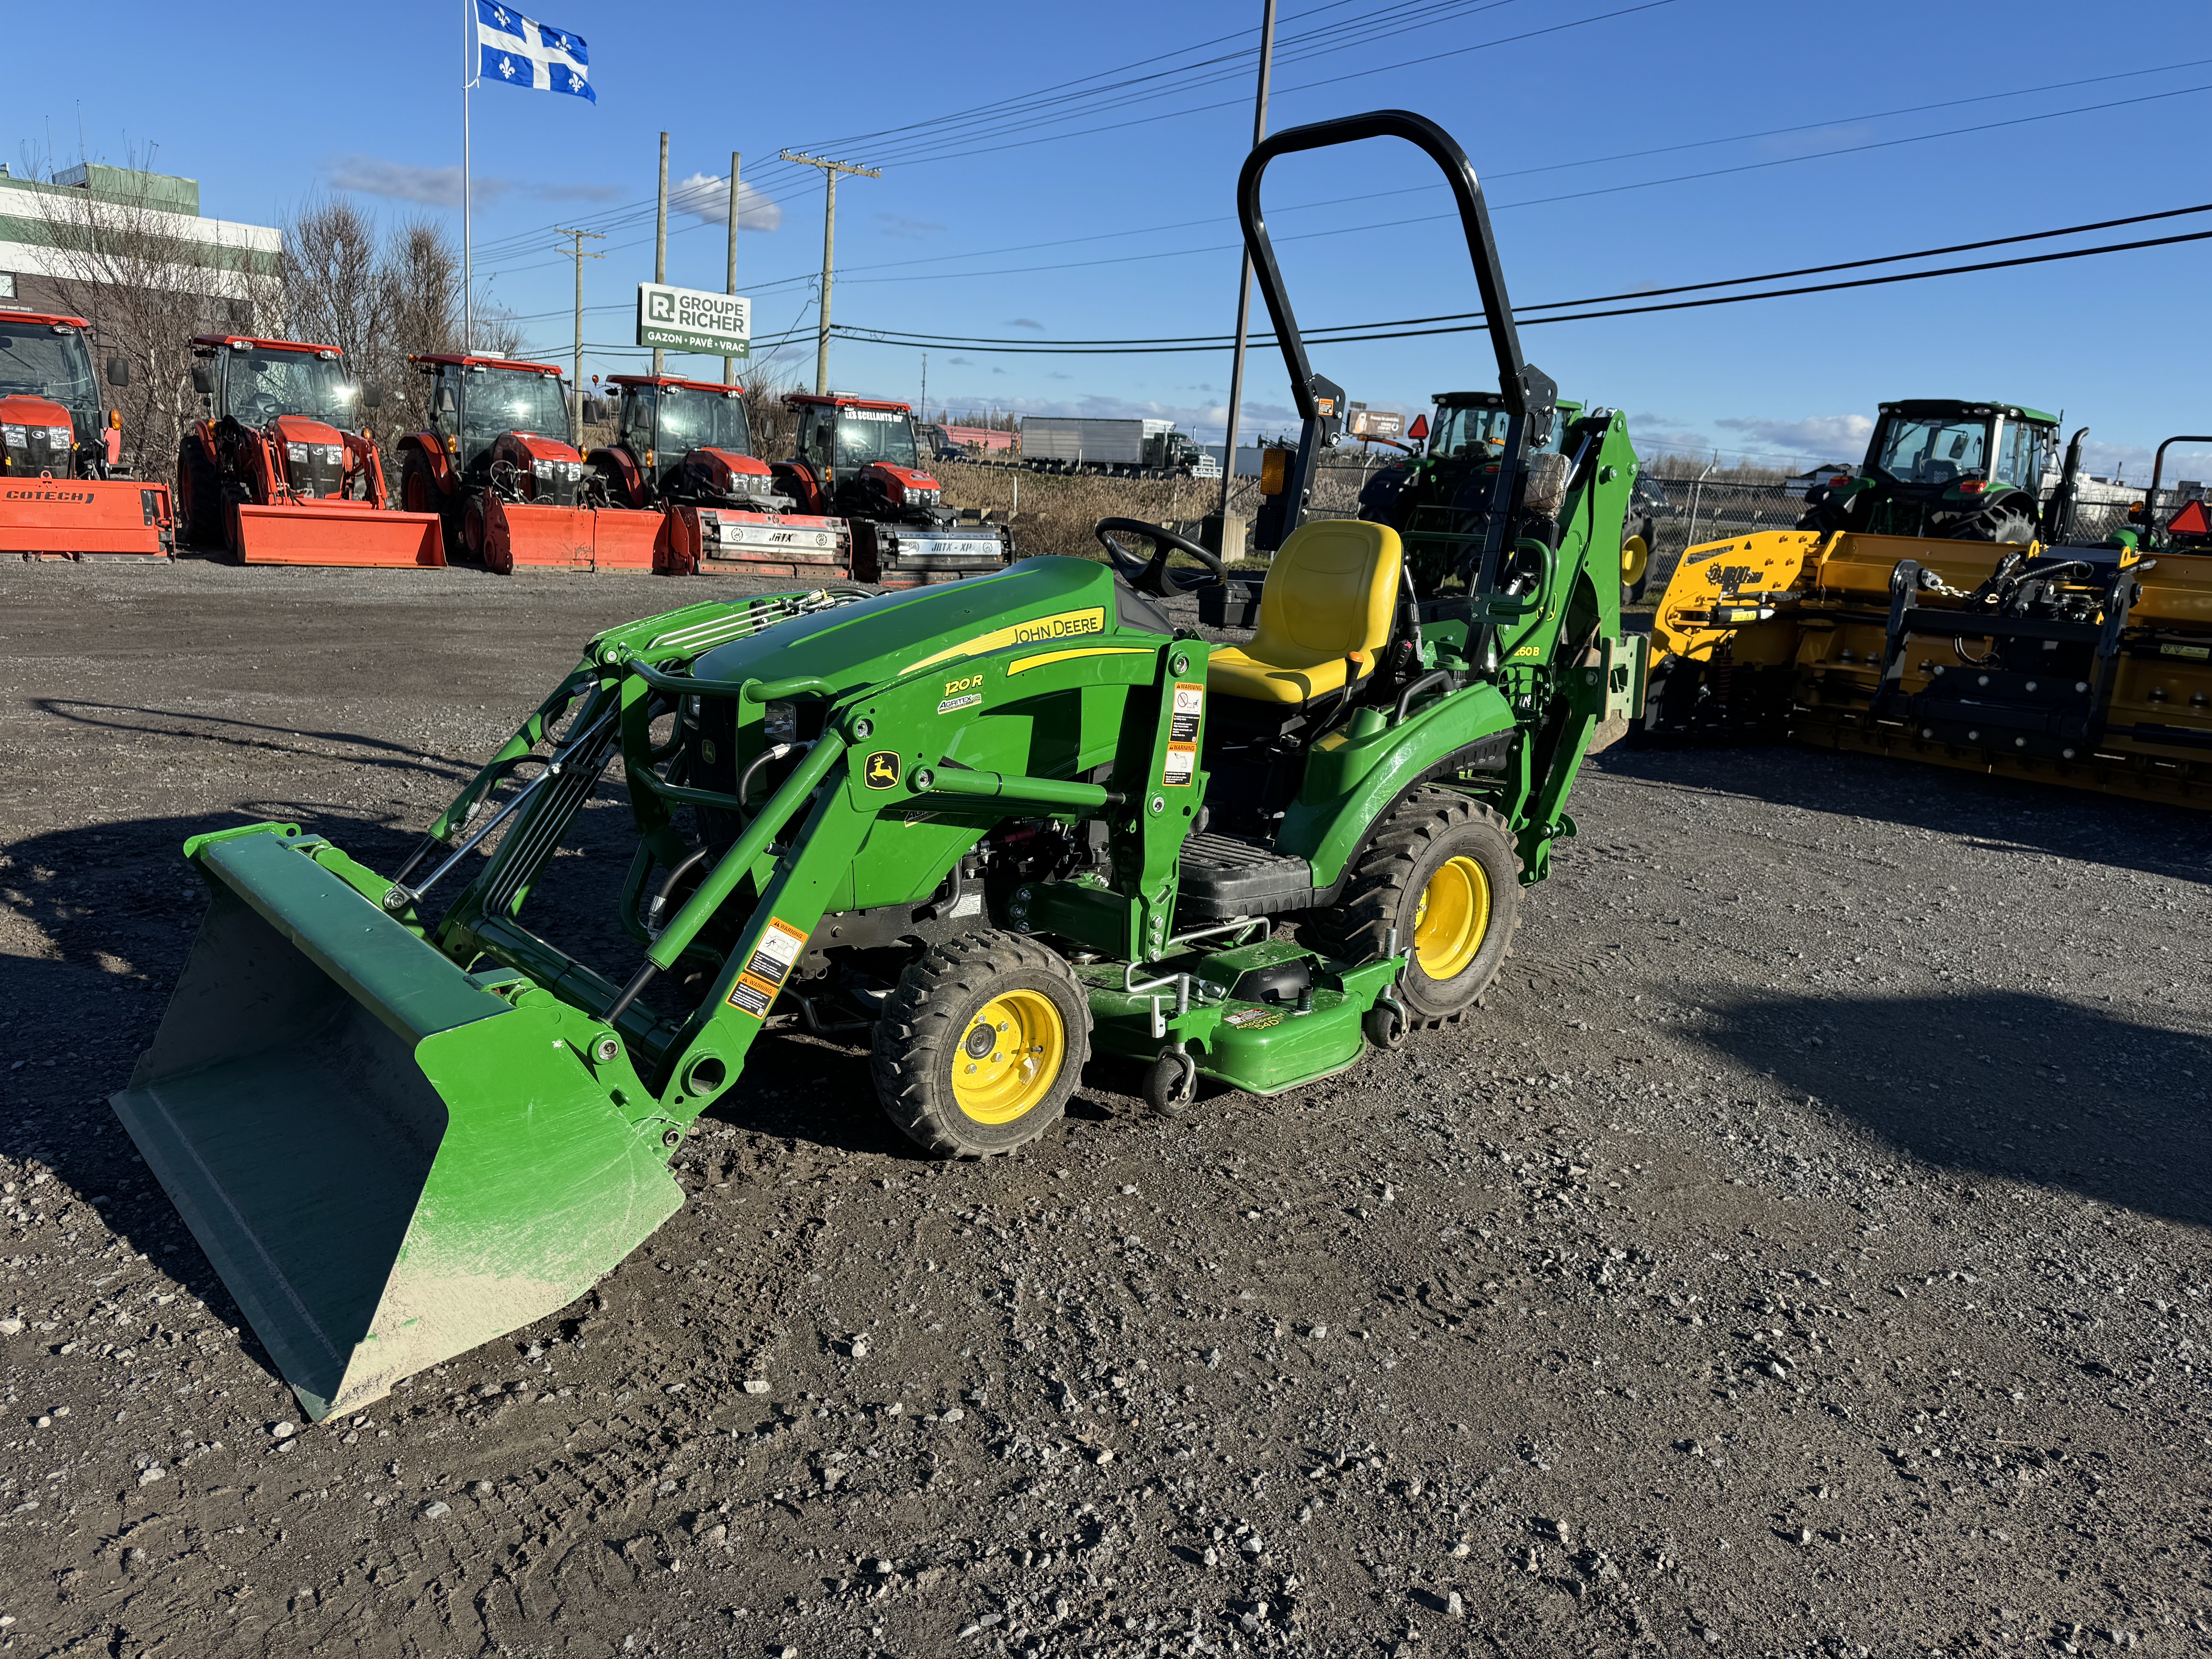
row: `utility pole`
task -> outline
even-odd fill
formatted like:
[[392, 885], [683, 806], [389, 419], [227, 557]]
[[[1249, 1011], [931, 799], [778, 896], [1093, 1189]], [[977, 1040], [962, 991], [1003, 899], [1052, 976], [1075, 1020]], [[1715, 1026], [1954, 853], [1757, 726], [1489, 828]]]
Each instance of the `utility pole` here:
[[921, 418], [923, 424], [929, 423], [929, 415], [927, 394], [927, 352], [921, 354]]
[[[741, 157], [739, 152], [732, 152], [729, 181], [726, 294], [734, 297], [737, 285], [737, 252], [740, 199], [739, 172]], [[735, 358], [726, 355], [724, 361], [724, 385], [736, 385]]]
[[[1226, 537], [1226, 516], [1235, 476], [1235, 459], [1248, 332], [1252, 265], [1249, 247], [1242, 258], [1232, 374], [1224, 447], [1224, 453], [1219, 505]], [[1267, 102], [1276, 14], [1276, 0], [1264, 0], [1253, 142], [1255, 149], [1266, 137]], [[1223, 556], [1231, 556], [1232, 550], [1225, 545], [1219, 550]]]
[[881, 177], [879, 170], [785, 150], [779, 155], [781, 160], [822, 168], [826, 182], [823, 255], [817, 320], [817, 355], [815, 390], [818, 395], [829, 391], [828, 362], [830, 324], [830, 304], [833, 269], [834, 228], [836, 178], [841, 172], [872, 178]]
[[573, 238], [572, 248], [554, 251], [569, 254], [575, 260], [574, 362], [572, 395], [571, 441], [580, 452], [581, 438], [583, 386], [582, 356], [583, 345], [583, 261], [586, 258], [603, 258], [604, 254], [585, 251], [581, 246], [584, 240], [605, 240], [604, 234], [578, 228], [556, 228], [556, 234]]
[[[668, 206], [668, 174], [669, 135], [665, 130], [659, 136], [658, 200], [655, 246], [655, 284], [665, 283]], [[652, 356], [652, 374], [658, 379], [664, 373], [664, 351], [656, 346]]]

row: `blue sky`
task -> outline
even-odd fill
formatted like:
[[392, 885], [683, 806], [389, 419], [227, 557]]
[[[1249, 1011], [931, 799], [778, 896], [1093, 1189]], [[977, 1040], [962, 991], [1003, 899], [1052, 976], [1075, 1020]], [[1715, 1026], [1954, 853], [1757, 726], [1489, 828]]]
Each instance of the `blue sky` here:
[[[810, 380], [823, 196], [817, 174], [773, 159], [784, 147], [880, 164], [884, 176], [840, 185], [835, 319], [939, 335], [1046, 339], [1222, 335], [1234, 325], [1233, 177], [1249, 142], [1259, 0], [983, 8], [846, 0], [835, 9], [543, 0], [547, 20], [587, 38], [599, 103], [488, 87], [474, 97], [478, 287], [522, 316], [533, 349], [568, 362], [573, 268], [551, 251], [555, 224], [609, 231], [586, 274], [586, 373], [624, 369], [635, 283], [651, 276], [651, 204], [659, 131], [672, 132], [672, 177], [714, 181], [744, 152], [739, 289], [756, 296], [756, 337], [806, 329], [775, 367]], [[2196, 0], [2081, 7], [2053, 3], [1791, 5], [1716, 0], [1283, 0], [1271, 128], [1389, 105], [1427, 113], [1457, 136], [1486, 181], [1512, 297], [1524, 305], [1861, 258], [2212, 201], [2212, 10]], [[1856, 457], [1880, 398], [1968, 394], [2039, 404], [2092, 428], [2093, 459], [2147, 477], [2151, 445], [2212, 420], [2200, 392], [2212, 241], [1883, 288], [1527, 329], [1526, 350], [1573, 398], [1626, 408], [1639, 445], [1784, 460]], [[11, 62], [49, 66], [38, 85], [15, 88], [0, 142], [117, 161], [151, 142], [156, 167], [198, 178], [207, 214], [270, 223], [320, 193], [343, 191], [382, 216], [457, 210], [460, 4], [354, 9], [228, 4], [218, 48], [204, 9], [125, 3], [105, 10], [96, 53], [67, 9], [38, 9], [10, 20]], [[1380, 143], [1278, 163], [1267, 208], [1301, 319], [1316, 325], [1473, 309], [1473, 284], [1433, 171], [1410, 149]], [[1164, 414], [1218, 437], [1230, 380], [1226, 351], [1170, 356], [988, 354], [949, 348], [928, 354], [930, 403], [1054, 412]], [[1315, 362], [1357, 399], [1412, 410], [1437, 391], [1486, 384], [1481, 337], [1448, 337], [1328, 347]], [[916, 349], [838, 342], [831, 364], [837, 386], [913, 399], [923, 374]], [[670, 280], [720, 289], [725, 234], [716, 217], [672, 217]], [[1246, 431], [1288, 422], [1287, 382], [1265, 335], [1247, 382]], [[1965, 260], [2212, 228], [2211, 215], [1960, 258]]]

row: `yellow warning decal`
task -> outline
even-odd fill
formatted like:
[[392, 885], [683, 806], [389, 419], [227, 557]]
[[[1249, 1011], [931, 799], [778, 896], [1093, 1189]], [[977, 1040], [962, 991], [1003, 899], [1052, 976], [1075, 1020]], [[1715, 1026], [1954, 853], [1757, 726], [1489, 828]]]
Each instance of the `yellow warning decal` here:
[[744, 964], [726, 998], [727, 1004], [759, 1019], [765, 1018], [775, 997], [801, 954], [808, 938], [805, 932], [773, 916], [752, 945]]
[[1130, 655], [1151, 656], [1155, 653], [1152, 647], [1094, 647], [1055, 651], [1014, 659], [1008, 665], [1006, 672], [1011, 677], [1037, 667], [1074, 659]]
[[985, 633], [909, 665], [909, 672], [962, 656], [977, 654], [1009, 646], [1050, 642], [1105, 632], [1104, 607], [1091, 607], [1026, 620]]

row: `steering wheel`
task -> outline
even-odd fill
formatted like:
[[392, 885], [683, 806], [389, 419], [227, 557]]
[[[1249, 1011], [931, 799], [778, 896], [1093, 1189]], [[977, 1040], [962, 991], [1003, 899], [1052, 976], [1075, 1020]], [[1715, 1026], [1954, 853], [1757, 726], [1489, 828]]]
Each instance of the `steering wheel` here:
[[[1167, 584], [1172, 582], [1179, 593], [1226, 582], [1226, 571], [1218, 556], [1196, 543], [1158, 526], [1128, 518], [1111, 517], [1098, 520], [1093, 531], [1107, 551], [1110, 563], [1137, 592], [1159, 598], [1167, 598]], [[1206, 568], [1203, 574], [1170, 573], [1167, 562], [1171, 550], [1188, 553]], [[1115, 538], [1115, 532], [1144, 538], [1155, 548], [1149, 561], [1142, 561]]]
[[246, 423], [257, 428], [264, 427], [276, 419], [281, 412], [281, 402], [273, 393], [255, 392], [244, 400], [244, 409], [247, 417]]

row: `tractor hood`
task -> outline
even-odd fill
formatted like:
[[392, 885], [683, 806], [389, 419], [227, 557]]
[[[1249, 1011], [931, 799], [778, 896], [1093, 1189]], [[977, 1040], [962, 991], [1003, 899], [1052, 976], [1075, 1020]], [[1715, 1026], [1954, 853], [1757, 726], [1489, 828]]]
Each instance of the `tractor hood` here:
[[721, 448], [702, 447], [690, 453], [694, 465], [720, 466], [733, 476], [766, 478], [771, 476], [771, 469], [767, 463], [753, 456]]
[[305, 415], [288, 414], [278, 416], [270, 425], [273, 434], [278, 441], [289, 445], [338, 446], [344, 442], [344, 434], [337, 428], [325, 422]]
[[877, 597], [783, 623], [704, 653], [693, 666], [694, 678], [729, 682], [817, 677], [829, 683], [840, 696], [922, 670], [1014, 647], [1140, 632], [1150, 644], [1171, 629], [1167, 617], [1116, 583], [1110, 568], [1088, 560], [1049, 556], [1026, 560], [995, 574]]
[[25, 394], [9, 394], [0, 397], [0, 422], [11, 426], [52, 428], [72, 426], [72, 417], [66, 406], [46, 398]]

